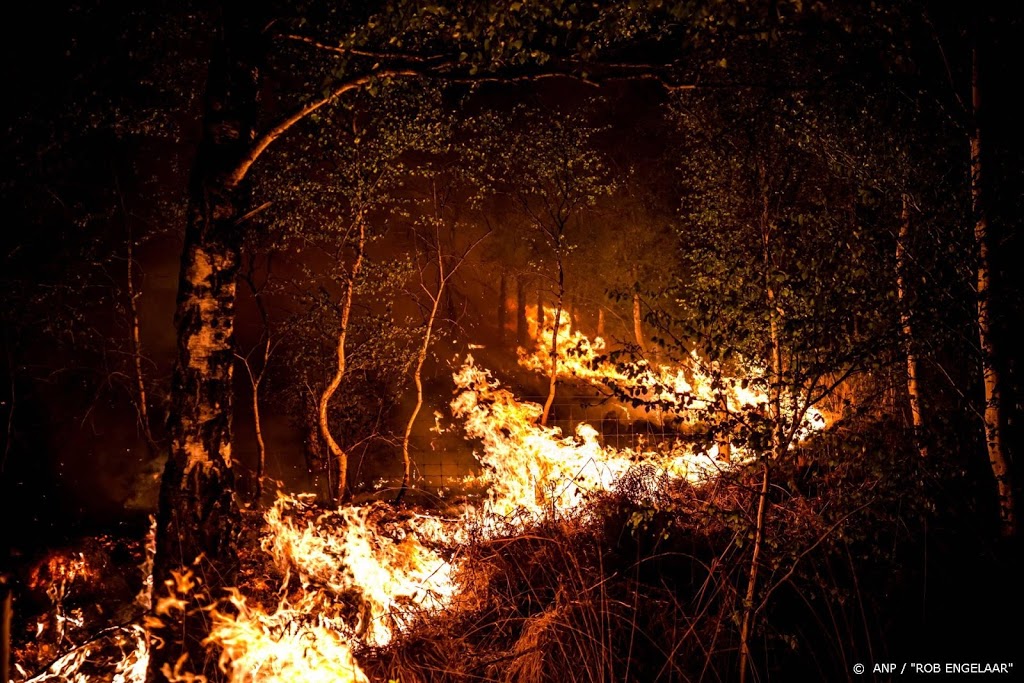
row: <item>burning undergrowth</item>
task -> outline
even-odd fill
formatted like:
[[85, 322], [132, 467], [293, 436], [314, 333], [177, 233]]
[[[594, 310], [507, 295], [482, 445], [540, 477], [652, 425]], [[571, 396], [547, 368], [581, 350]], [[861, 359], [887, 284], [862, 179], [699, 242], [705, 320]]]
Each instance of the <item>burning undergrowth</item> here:
[[[489, 681], [511, 683], [622, 681], [736, 681], [736, 655], [755, 525], [757, 464], [738, 467], [711, 483], [694, 484], [642, 463], [630, 467], [609, 490], [593, 493], [572, 509], [509, 517], [503, 523], [477, 528], [460, 548], [460, 560], [453, 575], [458, 597], [442, 612], [418, 615], [387, 647], [362, 649], [358, 657], [370, 680], [408, 683]], [[892, 528], [914, 518], [902, 500], [907, 480], [863, 483], [877, 462], [865, 457], [861, 462], [830, 468], [829, 494], [807, 496], [798, 492], [795, 479], [807, 475], [803, 465], [779, 465], [780, 484], [769, 494], [774, 514], [765, 529], [764, 581], [751, 606], [762, 618], [755, 645], [759, 658], [794, 680], [833, 680], [844, 671], [827, 667], [847, 656], [867, 656], [863, 629], [878, 628], [880, 643], [887, 637], [877, 620], [899, 581], [892, 572], [901, 560], [873, 551], [878, 540], [869, 529]]]
[[[561, 681], [685, 679], [697, 660], [703, 661], [701, 643], [713, 643], [714, 634], [707, 631], [713, 620], [693, 621], [692, 616], [722, 607], [710, 604], [709, 573], [695, 546], [710, 548], [715, 531], [671, 530], [670, 516], [701, 503], [693, 486], [677, 480], [671, 483], [648, 468], [640, 467], [624, 476], [615, 490], [590, 497], [586, 503], [566, 513], [532, 517], [528, 523], [510, 523], [506, 529], [478, 533], [463, 546], [463, 560], [456, 575], [460, 598], [453, 608], [415, 623], [391, 647], [367, 651], [363, 665], [377, 680], [426, 681]], [[655, 504], [666, 513], [654, 518]]]
[[23, 680], [32, 672], [40, 672], [32, 680], [41, 682], [111, 680], [120, 683], [142, 679], [148, 659], [141, 616], [149, 606], [149, 586], [146, 581], [151, 572], [152, 546], [146, 539], [103, 534], [84, 538], [80, 543], [57, 548], [27, 563], [12, 628], [15, 680]]
[[[325, 510], [309, 496], [281, 496], [268, 511], [249, 520], [239, 586], [207, 608], [211, 627], [208, 641], [229, 681], [360, 682], [373, 680], [466, 681], [688, 680], [692, 678], [728, 679], [716, 653], [734, 652], [744, 550], [752, 525], [751, 489], [756, 482], [756, 460], [737, 448], [729, 461], [715, 459], [715, 450], [684, 440], [650, 449], [615, 449], [602, 443], [596, 430], [582, 423], [571, 436], [539, 423], [541, 406], [520, 402], [469, 357], [456, 372], [452, 414], [474, 447], [486, 495], [443, 512], [398, 508], [380, 501]], [[65, 640], [70, 654], [32, 681], [55, 675], [81, 680], [81, 672], [107, 661], [106, 680], [141, 683], [147, 654], [143, 628], [134, 620], [107, 634], [128, 645], [120, 651], [91, 649], [83, 634]], [[786, 534], [812, 539], [822, 530], [812, 514], [777, 517], [768, 539], [779, 544]], [[175, 595], [191, 590], [192, 579], [178, 574], [172, 591], [155, 587], [155, 619], [173, 617], [186, 604]], [[675, 395], [694, 390], [676, 373]], [[199, 680], [184, 673], [167, 671], [172, 680]]]

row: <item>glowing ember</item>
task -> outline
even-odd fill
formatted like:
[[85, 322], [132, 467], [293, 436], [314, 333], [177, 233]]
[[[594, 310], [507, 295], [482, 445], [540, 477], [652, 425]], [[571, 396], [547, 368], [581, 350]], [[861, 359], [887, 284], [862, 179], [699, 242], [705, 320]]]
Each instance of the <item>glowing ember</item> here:
[[[138, 623], [103, 630], [86, 643], [69, 651], [48, 666], [46, 670], [31, 678], [26, 679], [25, 683], [90, 683], [97, 680], [109, 680], [113, 683], [145, 683], [149, 657], [145, 629]], [[108, 669], [103, 665], [108, 662], [113, 664]]]

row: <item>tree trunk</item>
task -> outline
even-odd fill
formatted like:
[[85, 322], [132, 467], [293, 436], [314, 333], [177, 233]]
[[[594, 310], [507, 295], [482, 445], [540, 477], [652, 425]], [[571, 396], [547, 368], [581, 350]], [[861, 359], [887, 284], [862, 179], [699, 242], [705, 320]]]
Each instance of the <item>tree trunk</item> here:
[[642, 322], [642, 312], [641, 301], [639, 293], [636, 289], [640, 285], [637, 281], [637, 270], [635, 267], [630, 270], [634, 281], [634, 291], [632, 301], [633, 330], [635, 341], [642, 354], [646, 356], [647, 348], [644, 337]]
[[528, 333], [527, 302], [526, 293], [526, 280], [520, 273], [517, 277], [516, 341], [518, 346], [523, 346], [527, 345]]
[[143, 436], [152, 455], [156, 454], [158, 447], [152, 433], [148, 409], [148, 399], [144, 374], [142, 364], [142, 356], [138, 299], [142, 292], [135, 290], [133, 282], [134, 278], [132, 265], [133, 257], [131, 248], [129, 248], [128, 259], [128, 295], [131, 332], [131, 344], [133, 360], [133, 367], [136, 384], [136, 396], [138, 419]]
[[556, 255], [558, 275], [557, 284], [557, 298], [553, 324], [553, 331], [551, 337], [549, 383], [548, 394], [544, 405], [540, 423], [543, 427], [547, 425], [557, 388], [558, 358], [558, 336], [564, 302], [565, 289], [564, 284], [564, 269], [562, 257], [560, 253]]
[[131, 332], [131, 348], [136, 394], [135, 401], [139, 426], [152, 458], [158, 454], [159, 448], [152, 433], [148, 408], [148, 399], [143, 368], [138, 300], [142, 293], [135, 286], [134, 239], [131, 220], [125, 205], [123, 194], [115, 175], [115, 183], [125, 228], [127, 245], [126, 264], [127, 305]]
[[748, 575], [748, 583], [744, 601], [740, 635], [739, 681], [745, 683], [751, 659], [749, 641], [754, 625], [754, 599], [756, 594], [760, 555], [762, 550], [767, 513], [767, 496], [770, 479], [770, 461], [781, 458], [785, 449], [781, 405], [782, 379], [782, 358], [778, 324], [780, 313], [771, 279], [773, 261], [771, 249], [772, 237], [772, 225], [770, 216], [767, 171], [762, 161], [759, 169], [762, 207], [760, 218], [765, 284], [765, 300], [769, 324], [769, 337], [771, 361], [769, 385], [768, 420], [771, 431], [771, 457], [762, 456], [763, 475], [761, 488], [759, 492], [754, 542]]
[[973, 212], [975, 222], [974, 235], [977, 252], [977, 314], [985, 398], [984, 425], [987, 454], [997, 487], [1001, 534], [1008, 537], [1016, 536], [1015, 502], [1009, 460], [1002, 432], [1004, 421], [1000, 376], [992, 326], [992, 305], [991, 260], [992, 239], [989, 227], [987, 208], [983, 200], [981, 139], [979, 117], [981, 106], [977, 47], [972, 52], [972, 106], [974, 121], [970, 143], [971, 178], [970, 182]]
[[6, 575], [0, 574], [0, 681], [10, 681], [11, 624], [12, 620], [13, 588]]
[[747, 672], [751, 658], [749, 645], [751, 631], [753, 627], [754, 601], [759, 570], [759, 559], [763, 542], [767, 502], [767, 495], [770, 483], [768, 459], [763, 459], [762, 483], [758, 497], [755, 537], [748, 575], [748, 582], [742, 607], [743, 611], [740, 634], [739, 683], [745, 683], [747, 678]]
[[500, 270], [499, 293], [499, 303], [497, 313], [498, 345], [504, 348], [506, 335], [508, 311], [508, 288], [506, 268], [502, 265]]
[[263, 285], [257, 284], [255, 272], [255, 260], [250, 258], [247, 267], [240, 277], [250, 290], [262, 325], [262, 354], [259, 372], [254, 372], [249, 358], [255, 350], [255, 346], [245, 357], [236, 352], [236, 358], [241, 361], [246, 371], [250, 384], [255, 437], [257, 442], [256, 478], [251, 503], [258, 508], [263, 493], [266, 459], [266, 448], [263, 436], [260, 409], [260, 388], [267, 373], [273, 345], [273, 336], [271, 331], [270, 318], [263, 297], [263, 287], [269, 282], [272, 258], [268, 257], [266, 262], [267, 274]]
[[561, 308], [561, 302], [560, 300], [555, 310], [554, 325], [554, 329], [552, 335], [552, 344], [550, 352], [550, 356], [551, 366], [549, 372], [549, 384], [547, 397], [544, 404], [540, 424], [546, 426], [549, 419], [551, 410], [557, 389], [558, 356], [557, 349], [557, 345], [558, 327], [560, 323], [562, 311]]
[[321, 491], [321, 475], [325, 472], [327, 459], [324, 454], [324, 446], [319, 426], [318, 411], [318, 400], [315, 396], [304, 409], [307, 413], [306, 433], [303, 440], [304, 456], [308, 471], [311, 476], [311, 486], [316, 491]]
[[318, 403], [318, 423], [321, 437], [329, 448], [329, 494], [334, 502], [341, 502], [347, 499], [349, 492], [347, 481], [347, 455], [331, 434], [329, 422], [329, 403], [344, 377], [346, 366], [346, 343], [355, 285], [361, 269], [365, 247], [365, 222], [360, 217], [356, 257], [346, 287], [341, 306], [336, 351], [337, 362], [334, 375], [322, 393]]
[[218, 215], [234, 217], [230, 203], [220, 203], [215, 209], [208, 204], [196, 208], [187, 230], [176, 318], [178, 333], [178, 357], [173, 376], [170, 432], [171, 450], [163, 476], [160, 495], [154, 581], [158, 595], [175, 570], [189, 569], [208, 583], [183, 596], [189, 606], [185, 614], [158, 615], [168, 628], [154, 630], [165, 646], [152, 649], [150, 665], [150, 681], [166, 666], [172, 668], [182, 655], [188, 655], [184, 670], [216, 677], [216, 653], [207, 653], [201, 642], [207, 636], [208, 620], [201, 608], [221, 588], [233, 585], [237, 567], [237, 538], [240, 521], [235, 498], [231, 450], [233, 339], [235, 279], [238, 263], [237, 247], [224, 237], [234, 229], [233, 221], [218, 220]]
[[546, 315], [544, 307], [544, 292], [542, 287], [538, 287], [537, 296], [537, 301], [536, 324], [537, 326], [536, 341], [540, 342], [542, 338]]
[[[258, 449], [257, 453], [256, 478], [251, 502], [258, 507], [262, 497], [265, 472], [266, 454], [266, 449], [263, 437], [259, 401], [259, 390], [266, 372], [271, 350], [271, 339], [268, 333], [263, 346], [261, 370], [257, 373], [254, 372], [247, 357], [236, 354], [246, 370], [250, 384], [251, 396], [251, 405], [253, 413], [255, 435]], [[264, 323], [266, 326], [266, 318], [264, 314]], [[259, 294], [257, 292], [256, 296], [258, 301]], [[262, 306], [260, 305], [261, 313], [263, 313]]]
[[395, 503], [401, 502], [411, 480], [412, 461], [409, 448], [412, 430], [423, 403], [422, 369], [425, 363], [428, 353], [438, 309], [444, 292], [446, 280], [442, 259], [439, 252], [438, 262], [440, 267], [438, 291], [433, 299], [433, 304], [427, 322], [422, 345], [419, 350], [414, 371], [414, 379], [416, 390], [416, 403], [407, 423], [403, 437], [402, 449], [404, 469], [402, 483]]
[[598, 312], [598, 317], [596, 333], [596, 337], [604, 338], [605, 332], [605, 312], [603, 307], [599, 307]]
[[[224, 588], [235, 584], [240, 517], [236, 502], [231, 450], [232, 426], [235, 297], [241, 239], [239, 222], [247, 197], [235, 173], [254, 138], [258, 53], [257, 36], [240, 6], [224, 7], [217, 43], [210, 62], [204, 112], [203, 131], [190, 182], [190, 204], [183, 245], [175, 321], [177, 333], [177, 356], [171, 384], [170, 450], [161, 484], [154, 565], [155, 609], [147, 680], [158, 681], [175, 669], [203, 674], [211, 681], [222, 680], [216, 649], [203, 646], [209, 627], [208, 614], [202, 610]], [[169, 589], [184, 600], [185, 610], [161, 611], [159, 598]], [[198, 583], [192, 590], [174, 590], [174, 575], [190, 570]]]
[[907, 387], [915, 445], [921, 457], [927, 457], [928, 451], [924, 439], [923, 421], [920, 396], [918, 360], [913, 351], [913, 332], [906, 288], [906, 243], [909, 239], [910, 217], [907, 195], [903, 195], [901, 202], [901, 219], [896, 248], [896, 269], [897, 295], [900, 307], [900, 314], [907, 373]]
[[636, 343], [642, 353], [645, 354], [647, 350], [643, 335], [641, 308], [641, 303], [639, 293], [633, 293], [633, 305], [632, 309], [633, 315], [633, 330]]
[[[262, 497], [265, 472], [266, 454], [266, 448], [262, 432], [260, 411], [259, 410], [259, 389], [261, 377], [252, 383], [252, 407], [254, 419], [254, 428], [258, 449], [258, 455], [255, 488], [253, 499], [253, 503], [258, 507]], [[266, 342], [266, 348], [269, 349], [270, 341], [269, 338]], [[264, 363], [268, 362], [265, 354]]]

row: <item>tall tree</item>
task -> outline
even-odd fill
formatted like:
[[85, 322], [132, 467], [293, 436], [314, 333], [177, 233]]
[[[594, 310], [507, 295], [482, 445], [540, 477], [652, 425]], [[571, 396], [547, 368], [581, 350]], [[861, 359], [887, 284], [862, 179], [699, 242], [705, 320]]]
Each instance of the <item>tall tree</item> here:
[[[184, 594], [180, 614], [175, 614], [158, 601], [150, 629], [154, 639], [148, 676], [153, 682], [179, 671], [216, 671], [215, 653], [207, 653], [204, 643], [207, 625], [202, 609], [212, 592], [235, 583], [239, 518], [235, 495], [232, 457], [233, 343], [236, 279], [240, 263], [241, 229], [247, 206], [247, 189], [237, 163], [247, 155], [256, 137], [258, 80], [263, 47], [257, 19], [236, 3], [227, 3], [219, 14], [218, 40], [211, 58], [206, 89], [202, 138], [190, 182], [190, 202], [181, 261], [175, 322], [179, 349], [172, 379], [170, 425], [171, 447], [161, 483], [154, 585]], [[182, 580], [183, 567], [192, 572], [199, 587]]]
[[[610, 193], [614, 186], [607, 164], [596, 147], [594, 138], [599, 131], [579, 113], [565, 116], [555, 112], [538, 112], [520, 108], [514, 127], [496, 125], [495, 130], [507, 129], [495, 137], [496, 145], [489, 150], [498, 167], [497, 171], [509, 194], [532, 231], [542, 259], [538, 273], [555, 302], [550, 337], [542, 342], [549, 346], [548, 390], [540, 420], [541, 424], [547, 424], [556, 393], [558, 378], [558, 336], [566, 313], [567, 273], [570, 253], [578, 247], [582, 218], [603, 195]], [[537, 305], [538, 343], [545, 329], [547, 314], [541, 304]], [[543, 301], [543, 291], [537, 301]]]
[[418, 174], [426, 187], [425, 210], [413, 226], [417, 272], [414, 280], [415, 298], [422, 315], [421, 342], [412, 363], [413, 378], [416, 395], [414, 407], [406, 423], [402, 439], [403, 477], [395, 502], [401, 502], [411, 482], [413, 463], [410, 447], [413, 430], [424, 401], [423, 370], [441, 322], [441, 304], [458, 272], [474, 249], [489, 235], [489, 230], [476, 237], [469, 234], [474, 222], [465, 215], [479, 199], [479, 178], [471, 169], [465, 152], [449, 141], [447, 158], [432, 168], [422, 169]]
[[[752, 544], [739, 621], [739, 680], [746, 680], [753, 664], [751, 651], [762, 571], [766, 561], [765, 530], [770, 522], [769, 493], [777, 463], [788, 457], [808, 419], [808, 411], [853, 375], [869, 369], [890, 351], [896, 337], [887, 279], [879, 278], [887, 242], [867, 229], [858, 218], [859, 188], [854, 178], [831, 169], [818, 148], [801, 145], [806, 133], [799, 125], [800, 96], [740, 90], [703, 97], [683, 96], [675, 109], [688, 146], [681, 168], [683, 195], [680, 235], [684, 266], [672, 291], [681, 306], [671, 333], [682, 348], [695, 348], [713, 373], [743, 377], [763, 394], [760, 404], [739, 409], [726, 403], [706, 407], [712, 438], [744, 445], [759, 456], [750, 532]], [[847, 331], [837, 339], [836, 329]]]
[[972, 125], [970, 137], [970, 185], [974, 223], [974, 237], [977, 253], [977, 322], [980, 345], [985, 404], [984, 417], [985, 444], [991, 469], [996, 482], [999, 514], [1002, 534], [1011, 537], [1017, 535], [1016, 504], [1009, 459], [1003, 434], [1006, 408], [1003, 400], [1000, 361], [994, 337], [993, 312], [992, 259], [993, 241], [988, 208], [986, 204], [984, 187], [981, 122], [982, 118], [982, 96], [979, 74], [978, 47], [974, 45], [971, 57], [971, 103]]

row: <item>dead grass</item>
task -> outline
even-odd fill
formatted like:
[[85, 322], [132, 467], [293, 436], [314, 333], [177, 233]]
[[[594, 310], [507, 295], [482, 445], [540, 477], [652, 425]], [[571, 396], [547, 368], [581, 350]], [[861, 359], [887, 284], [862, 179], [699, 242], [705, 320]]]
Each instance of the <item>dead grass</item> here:
[[[444, 613], [417, 620], [388, 647], [360, 653], [364, 669], [375, 679], [403, 682], [586, 683], [736, 681], [738, 630], [747, 580], [756, 500], [756, 472], [741, 469], [702, 489], [656, 477], [652, 471], [638, 466], [610, 493], [595, 496], [573, 514], [511, 521], [503, 534], [477, 535], [461, 550], [460, 598]], [[891, 555], [876, 549], [901, 540], [878, 535], [906, 524], [906, 484], [885, 450], [854, 459], [827, 449], [803, 462], [775, 465], [762, 570], [756, 597], [755, 663], [761, 670], [816, 677], [848, 676], [847, 658], [867, 656], [877, 638], [872, 620], [874, 581], [884, 581]], [[882, 463], [892, 480], [874, 475]]]

